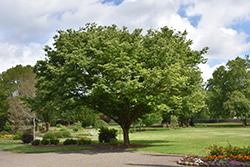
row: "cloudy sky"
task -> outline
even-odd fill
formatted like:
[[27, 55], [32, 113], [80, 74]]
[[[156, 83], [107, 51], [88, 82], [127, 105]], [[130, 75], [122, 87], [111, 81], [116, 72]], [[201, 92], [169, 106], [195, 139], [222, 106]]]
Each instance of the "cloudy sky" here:
[[233, 59], [237, 56], [243, 56], [250, 53], [250, 0], [150, 0], [0, 0], [0, 73], [19, 64], [26, 65], [35, 65], [36, 61], [44, 58], [44, 53], [43, 49], [45, 45], [52, 45], [54, 36], [57, 30], [65, 30], [69, 28], [77, 29], [84, 26], [87, 23], [95, 22], [99, 25], [108, 25], [115, 24], [120, 27], [125, 26], [131, 31], [136, 28], [142, 28], [145, 30], [152, 28], [154, 29], [165, 26], [171, 27], [179, 31], [188, 30], [188, 38], [193, 40], [192, 49], [199, 50], [206, 46], [210, 48], [205, 56], [208, 60], [207, 64], [199, 66], [203, 72], [203, 77], [205, 81], [212, 76], [212, 73], [218, 66], [226, 64], [229, 59]]

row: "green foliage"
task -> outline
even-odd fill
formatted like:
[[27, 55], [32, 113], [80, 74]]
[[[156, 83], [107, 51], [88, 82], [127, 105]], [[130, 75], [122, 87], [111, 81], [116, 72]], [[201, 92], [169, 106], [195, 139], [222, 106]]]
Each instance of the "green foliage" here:
[[56, 127], [59, 128], [63, 125], [61, 124], [57, 124]]
[[23, 142], [24, 143], [31, 143], [33, 140], [33, 135], [29, 134], [23, 134], [21, 138], [21, 139]]
[[166, 27], [155, 30], [149, 29], [146, 34], [142, 34], [142, 29], [136, 29], [130, 33], [126, 27], [119, 29], [116, 25], [106, 26], [98, 26], [95, 24], [86, 24], [87, 25], [77, 31], [70, 29], [66, 31], [58, 31], [58, 35], [54, 37], [55, 42], [52, 48], [48, 46], [45, 47], [46, 59], [36, 63], [34, 70], [36, 72], [38, 81], [36, 85], [37, 89], [37, 101], [39, 104], [39, 109], [47, 106], [45, 111], [50, 108], [61, 110], [79, 107], [84, 105], [90, 107], [94, 110], [101, 112], [122, 126], [124, 133], [124, 142], [127, 146], [129, 142], [128, 131], [132, 122], [137, 118], [141, 117], [145, 114], [157, 111], [170, 111], [177, 106], [179, 110], [185, 106], [188, 112], [197, 111], [202, 104], [196, 99], [202, 95], [199, 90], [201, 86], [201, 73], [198, 67], [198, 63], [206, 63], [202, 55], [209, 49], [205, 48], [200, 51], [195, 51], [190, 48], [192, 41], [186, 38], [188, 32], [176, 32]]
[[62, 143], [65, 145], [72, 145], [77, 144], [77, 140], [71, 139], [67, 139]]
[[33, 140], [31, 143], [31, 144], [36, 146], [40, 144], [42, 142], [39, 140]]
[[16, 134], [17, 135], [21, 136], [20, 137], [25, 133], [22, 131], [17, 131]]
[[78, 120], [75, 124], [79, 130], [83, 130], [82, 125], [83, 124], [79, 121]]
[[22, 138], [20, 136], [16, 134], [13, 138], [13, 140], [20, 140]]
[[79, 131], [78, 130], [78, 128], [74, 127], [73, 130], [75, 132]]
[[45, 139], [51, 139], [56, 138], [55, 134], [51, 134], [53, 133], [50, 131], [46, 133], [45, 133], [43, 137]]
[[4, 128], [5, 131], [11, 131], [12, 129], [13, 128], [9, 125], [5, 125]]
[[110, 139], [116, 139], [117, 133], [118, 131], [115, 129], [110, 129], [103, 127], [101, 127], [99, 131], [99, 136], [98, 138], [100, 143], [105, 142], [105, 143], [109, 143], [110, 141]]
[[77, 144], [80, 145], [91, 144], [91, 138], [85, 137], [83, 137], [77, 140]]
[[145, 114], [142, 118], [142, 123], [146, 125], [148, 127], [152, 126], [152, 125], [157, 123], [161, 123], [163, 119], [161, 114], [159, 113], [152, 113], [150, 114]]
[[70, 137], [71, 135], [72, 134], [68, 131], [62, 131], [63, 135], [62, 133], [63, 137]]
[[50, 139], [49, 142], [50, 140], [50, 144], [58, 145], [60, 141], [59, 139]]
[[52, 133], [54, 136], [54, 138], [60, 138], [64, 136], [64, 134], [63, 136], [64, 131], [55, 131], [57, 132], [52, 132]]
[[46, 145], [50, 144], [50, 140], [47, 139], [43, 139], [41, 142], [42, 145]]
[[102, 128], [102, 127], [106, 128], [110, 126], [105, 122], [106, 121], [99, 119], [101, 120], [96, 120], [95, 124], [95, 128], [98, 129]]

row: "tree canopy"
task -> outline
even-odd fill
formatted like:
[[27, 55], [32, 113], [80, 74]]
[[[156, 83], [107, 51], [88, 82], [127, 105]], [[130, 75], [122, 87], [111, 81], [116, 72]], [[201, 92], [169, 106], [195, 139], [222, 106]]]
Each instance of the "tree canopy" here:
[[213, 78], [209, 79], [207, 85], [208, 95], [208, 100], [207, 100], [209, 108], [210, 114], [214, 115], [214, 117], [220, 117], [224, 118], [233, 117], [237, 116], [238, 118], [243, 120], [243, 125], [246, 126], [246, 119], [250, 114], [249, 102], [250, 98], [250, 90], [249, 92], [250, 86], [250, 63], [249, 56], [246, 54], [245, 59], [238, 57], [234, 60], [230, 60], [225, 66], [221, 66], [213, 72]]
[[142, 34], [142, 29], [135, 29], [131, 34], [126, 27], [119, 29], [116, 25], [108, 26], [98, 26], [95, 24], [86, 24], [86, 26], [77, 30], [58, 31], [58, 35], [55, 34], [53, 48], [45, 46], [46, 59], [37, 62], [34, 69], [38, 79], [36, 87], [39, 91], [44, 93], [42, 98], [47, 102], [53, 101], [56, 107], [74, 107], [78, 105], [84, 105], [105, 114], [116, 122], [122, 127], [124, 135], [124, 144], [129, 144], [129, 137], [128, 132], [131, 125], [135, 119], [143, 116], [144, 114], [164, 110], [170, 110], [172, 104], [169, 100], [174, 100], [175, 105], [181, 102], [180, 95], [190, 87], [195, 86], [189, 80], [189, 76], [200, 69], [196, 66], [200, 63], [206, 63], [202, 55], [206, 52], [207, 48], [205, 48], [200, 51], [194, 51], [190, 47], [193, 41], [186, 39], [187, 32], [176, 32], [166, 27], [155, 30], [149, 29], [145, 35]]

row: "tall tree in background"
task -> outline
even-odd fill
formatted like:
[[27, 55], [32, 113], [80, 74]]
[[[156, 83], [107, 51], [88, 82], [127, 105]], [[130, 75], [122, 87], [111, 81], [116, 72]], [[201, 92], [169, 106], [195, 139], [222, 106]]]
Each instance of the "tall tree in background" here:
[[219, 116], [223, 118], [234, 117], [236, 116], [243, 121], [243, 126], [246, 126], [246, 118], [248, 118], [250, 114], [250, 110], [249, 106], [250, 100], [250, 62], [248, 54], [245, 59], [238, 57], [234, 60], [230, 60], [225, 66], [221, 66], [215, 70], [213, 74], [213, 78], [208, 80], [207, 88], [209, 95], [208, 104], [209, 108], [209, 112], [215, 115]]
[[[54, 36], [54, 50], [46, 45], [46, 59], [42, 61], [38, 61], [34, 68], [38, 81], [36, 86], [38, 91], [47, 93], [42, 99], [47, 102], [64, 100], [73, 98], [73, 102], [80, 105], [84, 104], [110, 117], [122, 127], [125, 145], [129, 145], [129, 129], [133, 121], [147, 113], [159, 111], [168, 109], [167, 99], [172, 96], [182, 92], [180, 89], [187, 86], [188, 75], [192, 70], [189, 69], [197, 69], [197, 64], [206, 62], [202, 55], [206, 52], [207, 48], [205, 48], [200, 51], [193, 51], [190, 47], [192, 41], [186, 39], [187, 32], [176, 32], [166, 27], [156, 30], [148, 30], [146, 35], [141, 35], [142, 29], [135, 29], [131, 34], [126, 27], [119, 29], [116, 25], [108, 26], [96, 26], [96, 24], [88, 24], [77, 31], [70, 29], [66, 31], [58, 31], [59, 35]], [[63, 103], [59, 106], [66, 106]]]
[[1, 90], [5, 96], [6, 102], [8, 102], [4, 104], [8, 109], [8, 113], [9, 121], [15, 126], [16, 130], [31, 123], [32, 120], [36, 117], [34, 113], [31, 112], [29, 108], [25, 107], [23, 101], [19, 98], [22, 97], [34, 97], [35, 95], [35, 75], [31, 66], [28, 66], [30, 65], [24, 67], [20, 65], [17, 65], [16, 67], [9, 69], [1, 74]]

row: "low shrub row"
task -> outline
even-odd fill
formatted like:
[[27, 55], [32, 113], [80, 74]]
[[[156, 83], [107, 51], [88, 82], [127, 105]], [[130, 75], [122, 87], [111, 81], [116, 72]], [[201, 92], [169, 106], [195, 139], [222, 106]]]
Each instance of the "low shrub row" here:
[[57, 139], [49, 139], [51, 140], [47, 139], [42, 139], [44, 140], [34, 140], [30, 143], [33, 145], [37, 145], [36, 146], [41, 144], [44, 145], [52, 144], [57, 145], [59, 144], [59, 140]]
[[66, 137], [70, 137], [71, 135], [71, 133], [65, 129], [61, 129], [60, 131], [50, 131], [44, 134], [43, 138], [48, 139], [59, 138]]
[[83, 137], [76, 140], [74, 139], [67, 139], [62, 143], [65, 145], [76, 145], [74, 144], [80, 145], [91, 144], [91, 138], [85, 137]]

